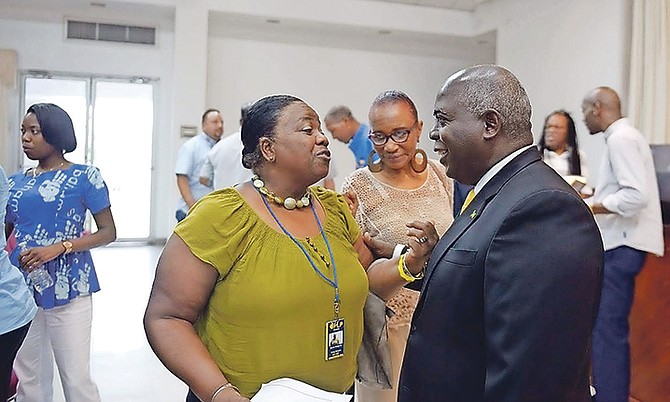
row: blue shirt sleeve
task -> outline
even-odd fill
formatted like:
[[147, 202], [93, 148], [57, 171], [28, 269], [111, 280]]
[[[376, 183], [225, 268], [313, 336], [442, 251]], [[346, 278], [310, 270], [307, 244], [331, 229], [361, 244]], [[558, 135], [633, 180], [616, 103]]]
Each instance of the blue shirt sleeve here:
[[111, 203], [110, 202], [108, 189], [99, 170], [93, 166], [88, 166], [86, 170], [87, 181], [85, 182], [84, 191], [84, 203], [86, 208], [90, 210], [92, 214], [95, 214], [106, 208], [110, 207]]

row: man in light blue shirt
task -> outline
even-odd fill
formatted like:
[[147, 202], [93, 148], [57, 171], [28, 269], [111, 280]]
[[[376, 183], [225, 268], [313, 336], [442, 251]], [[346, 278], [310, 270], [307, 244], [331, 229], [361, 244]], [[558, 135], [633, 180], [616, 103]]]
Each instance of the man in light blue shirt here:
[[36, 314], [37, 308], [33, 298], [31, 289], [27, 286], [23, 275], [19, 269], [11, 265], [8, 255], [5, 249], [6, 244], [5, 235], [5, 223], [6, 205], [9, 197], [7, 178], [4, 171], [0, 165], [0, 228], [2, 232], [0, 236], [0, 398], [5, 398], [8, 392], [10, 378], [13, 362], [30, 326], [32, 320]]
[[207, 153], [220, 139], [223, 133], [223, 120], [219, 111], [215, 109], [207, 109], [202, 116], [202, 132], [184, 143], [178, 153], [175, 171], [177, 178], [177, 183], [181, 196], [178, 203], [175, 216], [178, 222], [184, 219], [189, 210], [195, 202], [214, 189], [211, 185], [203, 185], [199, 180], [201, 170]]
[[324, 118], [324, 123], [334, 138], [347, 144], [355, 156], [356, 164], [356, 169], [365, 167], [368, 163], [368, 158], [373, 149], [372, 142], [368, 139], [369, 127], [365, 124], [359, 123], [353, 116], [351, 110], [345, 106], [335, 106], [328, 112]]

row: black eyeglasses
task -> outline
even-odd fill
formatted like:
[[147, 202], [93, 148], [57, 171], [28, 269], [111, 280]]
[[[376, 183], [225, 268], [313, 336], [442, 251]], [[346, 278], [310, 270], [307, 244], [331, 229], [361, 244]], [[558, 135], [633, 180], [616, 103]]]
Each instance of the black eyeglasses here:
[[372, 143], [377, 146], [384, 146], [388, 141], [390, 137], [393, 141], [398, 144], [403, 143], [407, 141], [411, 132], [417, 125], [418, 121], [416, 121], [411, 128], [407, 129], [399, 129], [394, 131], [389, 135], [379, 132], [371, 132], [368, 136]]

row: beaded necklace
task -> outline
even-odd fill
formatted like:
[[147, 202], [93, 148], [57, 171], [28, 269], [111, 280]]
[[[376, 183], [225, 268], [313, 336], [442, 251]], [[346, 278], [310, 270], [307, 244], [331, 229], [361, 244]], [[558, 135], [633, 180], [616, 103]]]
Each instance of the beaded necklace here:
[[284, 199], [276, 195], [265, 187], [265, 183], [256, 175], [252, 177], [252, 183], [255, 188], [264, 196], [273, 202], [277, 204], [282, 205], [285, 209], [290, 210], [297, 208], [302, 208], [310, 205], [310, 194], [309, 189], [299, 201], [291, 197], [287, 197]]

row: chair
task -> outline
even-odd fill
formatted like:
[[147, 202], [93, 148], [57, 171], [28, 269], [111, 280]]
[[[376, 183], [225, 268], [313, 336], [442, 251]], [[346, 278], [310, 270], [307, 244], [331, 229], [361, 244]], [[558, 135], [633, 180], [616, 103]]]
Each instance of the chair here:
[[656, 144], [650, 146], [651, 148], [658, 182], [663, 220], [663, 224], [670, 225], [670, 144], [664, 144], [660, 145]]

